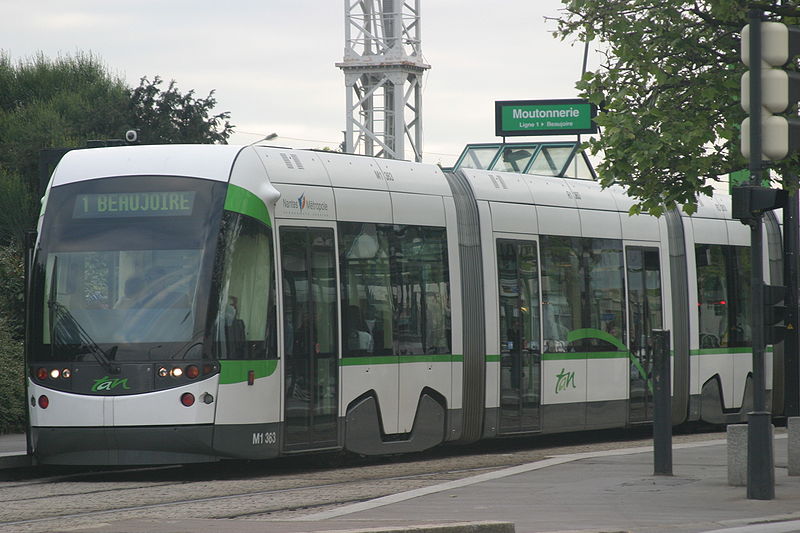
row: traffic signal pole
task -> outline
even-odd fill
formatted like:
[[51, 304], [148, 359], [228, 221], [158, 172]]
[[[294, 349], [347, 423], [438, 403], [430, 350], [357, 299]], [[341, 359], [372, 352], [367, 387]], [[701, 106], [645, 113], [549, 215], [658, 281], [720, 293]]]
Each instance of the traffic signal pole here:
[[[786, 324], [791, 327], [787, 329], [784, 341], [784, 365], [783, 369], [784, 383], [784, 405], [783, 414], [787, 417], [800, 416], [800, 366], [798, 366], [798, 353], [800, 349], [798, 334], [798, 326], [800, 319], [798, 315], [798, 251], [800, 247], [800, 242], [798, 238], [799, 208], [798, 199], [800, 195], [796, 192], [787, 198], [787, 203], [783, 210], [784, 252], [784, 284], [786, 288]], [[796, 181], [798, 176], [791, 174], [791, 180]]]
[[[764, 319], [763, 224], [763, 213], [749, 219], [751, 231], [751, 266], [752, 316], [753, 412], [748, 414], [747, 481], [747, 499], [774, 500], [774, 465], [770, 414], [766, 408], [766, 384]], [[749, 186], [756, 187], [762, 184], [762, 148], [761, 39], [761, 24], [763, 12], [759, 9], [751, 9], [749, 13], [750, 97], [750, 157], [749, 161], [750, 179]]]

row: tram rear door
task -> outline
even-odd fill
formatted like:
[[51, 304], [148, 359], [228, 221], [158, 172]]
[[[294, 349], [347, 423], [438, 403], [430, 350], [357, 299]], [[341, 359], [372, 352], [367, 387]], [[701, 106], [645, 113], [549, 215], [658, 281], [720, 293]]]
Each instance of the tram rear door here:
[[499, 320], [501, 372], [500, 377], [500, 433], [506, 434], [540, 430], [541, 347], [540, 339], [539, 272], [536, 241], [497, 239], [499, 303]]
[[338, 391], [338, 341], [337, 280], [335, 234], [333, 227], [283, 226], [279, 228], [281, 258], [284, 347], [284, 448], [288, 451], [329, 448], [337, 445]]
[[629, 356], [630, 360], [629, 371], [629, 423], [647, 422], [653, 419], [653, 389], [652, 372], [653, 366], [652, 329], [662, 329], [663, 321], [659, 251], [654, 247], [626, 246], [628, 322], [629, 326]]

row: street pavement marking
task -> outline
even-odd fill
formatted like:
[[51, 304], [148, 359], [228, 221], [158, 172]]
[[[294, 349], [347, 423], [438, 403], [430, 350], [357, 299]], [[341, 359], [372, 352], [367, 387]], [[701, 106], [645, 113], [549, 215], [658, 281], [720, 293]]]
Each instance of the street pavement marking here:
[[[550, 458], [456, 480], [386, 496], [292, 519], [292, 521], [319, 521], [334, 518], [404, 501], [419, 497], [472, 485], [575, 461], [585, 459], [637, 454], [651, 452], [655, 449], [651, 445], [638, 447], [552, 456]], [[726, 439], [714, 439], [716, 440], [677, 444], [673, 445], [672, 450], [726, 444]], [[785, 436], [776, 434], [775, 439]]]

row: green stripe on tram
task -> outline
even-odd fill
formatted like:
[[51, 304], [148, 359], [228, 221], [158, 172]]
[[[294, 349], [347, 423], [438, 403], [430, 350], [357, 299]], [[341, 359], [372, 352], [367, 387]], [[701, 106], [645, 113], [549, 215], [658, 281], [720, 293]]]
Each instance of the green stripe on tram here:
[[597, 352], [564, 352], [546, 353], [542, 354], [542, 361], [573, 360], [613, 359], [627, 359], [630, 357], [628, 351], [599, 351]]
[[277, 368], [278, 360], [273, 359], [269, 360], [220, 360], [220, 384], [234, 384], [248, 381], [248, 372], [253, 370], [255, 379], [271, 376]]
[[267, 207], [263, 201], [254, 194], [243, 188], [229, 183], [224, 208], [226, 210], [236, 212], [252, 217], [270, 226], [272, 225]]
[[463, 356], [458, 354], [422, 354], [424, 355], [382, 356], [344, 356], [340, 361], [341, 366], [356, 366], [373, 365], [396, 364], [419, 363], [438, 363], [463, 362]]
[[[733, 354], [752, 354], [752, 347], [719, 347], [717, 348], [707, 348], [690, 350], [690, 355], [694, 356], [701, 355]], [[768, 346], [767, 351], [772, 351], [772, 348]]]

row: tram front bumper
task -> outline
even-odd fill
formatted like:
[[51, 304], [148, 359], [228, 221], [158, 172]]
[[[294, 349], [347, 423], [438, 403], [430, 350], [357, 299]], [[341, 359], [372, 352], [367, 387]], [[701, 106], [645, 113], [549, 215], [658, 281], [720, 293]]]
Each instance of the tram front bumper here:
[[176, 464], [218, 461], [213, 449], [213, 425], [101, 427], [31, 427], [31, 433], [34, 455], [39, 464], [68, 465], [139, 465]]

